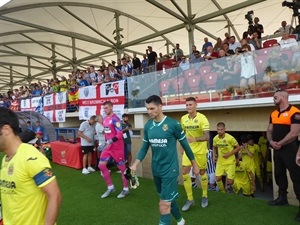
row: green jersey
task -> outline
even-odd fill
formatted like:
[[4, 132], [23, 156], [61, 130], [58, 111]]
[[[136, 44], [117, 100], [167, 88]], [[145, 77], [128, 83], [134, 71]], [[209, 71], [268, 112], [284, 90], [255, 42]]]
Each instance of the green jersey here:
[[153, 176], [164, 177], [177, 177], [179, 174], [179, 170], [177, 148], [177, 139], [181, 142], [188, 142], [186, 140], [184, 131], [183, 131], [179, 122], [169, 117], [165, 116], [161, 122], [157, 123], [152, 119], [147, 122], [144, 128], [144, 132], [143, 145], [137, 157], [141, 162], [146, 154], [149, 146], [151, 146], [152, 152], [152, 170]]

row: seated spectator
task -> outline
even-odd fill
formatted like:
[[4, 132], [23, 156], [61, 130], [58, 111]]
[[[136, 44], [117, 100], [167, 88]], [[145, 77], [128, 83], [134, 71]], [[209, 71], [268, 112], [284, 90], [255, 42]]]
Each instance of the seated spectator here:
[[212, 46], [208, 46], [207, 49], [207, 55], [206, 53], [203, 57], [205, 61], [212, 60], [218, 58], [218, 54], [217, 52], [213, 52], [213, 48]]
[[205, 60], [201, 57], [201, 56], [199, 51], [197, 49], [194, 53], [194, 59], [190, 60], [190, 62], [196, 70], [198, 70], [201, 64], [199, 64]]
[[235, 53], [233, 50], [229, 49], [229, 44], [227, 43], [223, 43], [223, 49], [225, 52], [226, 56], [234, 55]]
[[294, 29], [291, 25], [287, 25], [287, 22], [286, 21], [282, 21], [281, 23], [281, 27], [273, 33], [275, 34], [279, 33], [282, 34], [286, 32], [286, 33], [291, 34], [293, 33]]
[[219, 50], [223, 48], [223, 44], [221, 38], [219, 37], [218, 36], [216, 44], [214, 45], [213, 50], [215, 52], [219, 52]]
[[236, 42], [235, 36], [231, 36], [230, 39], [229, 49], [230, 49], [235, 52], [235, 50], [237, 47], [241, 47], [241, 44], [238, 42]]
[[289, 34], [288, 32], [284, 32], [282, 35], [282, 38], [279, 42], [280, 45], [282, 50], [285, 49], [283, 50], [287, 50], [292, 49], [293, 46], [297, 46], [298, 45], [296, 40], [293, 38], [289, 38]]
[[188, 60], [187, 61], [185, 56], [182, 56], [181, 61], [179, 64], [179, 67], [181, 70], [182, 71], [188, 70], [190, 68], [190, 64]]
[[192, 45], [192, 51], [190, 55], [189, 56], [190, 63], [192, 63], [192, 62], [195, 58], [195, 52], [197, 51], [197, 47], [194, 45]]
[[255, 48], [253, 49], [258, 50], [262, 48], [262, 40], [260, 39], [258, 39], [258, 34], [257, 32], [253, 32], [252, 34], [252, 38], [249, 42], [249, 44], [250, 44]]
[[27, 127], [27, 130], [33, 131], [34, 133], [35, 129], [32, 125], [31, 122], [32, 121], [27, 121], [26, 123]]
[[248, 93], [253, 93], [255, 90], [255, 77], [257, 74], [257, 72], [254, 60], [254, 54], [255, 53], [251, 52], [251, 48], [248, 44], [247, 46], [243, 46], [243, 50], [242, 48], [243, 54], [242, 52], [240, 60], [241, 70], [241, 74], [240, 87], [242, 92], [245, 96], [246, 98]]
[[226, 43], [229, 45], [230, 43], [230, 36], [228, 32], [227, 32], [224, 34], [225, 38], [223, 41], [223, 44]]

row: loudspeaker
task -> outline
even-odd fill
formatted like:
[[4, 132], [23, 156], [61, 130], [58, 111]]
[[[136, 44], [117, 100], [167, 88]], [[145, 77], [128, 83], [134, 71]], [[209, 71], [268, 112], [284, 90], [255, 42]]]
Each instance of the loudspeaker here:
[[24, 131], [20, 133], [19, 132], [19, 137], [20, 137], [23, 143], [27, 143], [35, 138], [36, 136], [35, 132], [34, 132], [30, 130], [25, 130], [27, 131]]

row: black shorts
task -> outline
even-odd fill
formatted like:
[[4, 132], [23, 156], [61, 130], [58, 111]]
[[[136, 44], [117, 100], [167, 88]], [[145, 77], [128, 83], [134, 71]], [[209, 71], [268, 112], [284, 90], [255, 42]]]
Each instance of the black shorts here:
[[88, 152], [93, 152], [94, 150], [94, 146], [81, 146], [82, 150], [82, 154], [85, 154], [83, 155], [90, 153]]

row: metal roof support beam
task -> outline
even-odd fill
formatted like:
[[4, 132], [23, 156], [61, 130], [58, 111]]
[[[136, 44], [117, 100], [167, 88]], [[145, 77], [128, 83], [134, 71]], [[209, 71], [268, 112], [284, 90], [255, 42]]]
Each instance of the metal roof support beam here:
[[241, 3], [236, 4], [232, 6], [217, 11], [197, 18], [192, 20], [193, 24], [194, 24], [206, 21], [217, 17], [225, 14], [230, 13], [243, 8], [259, 3], [260, 3], [267, 0], [248, 0]]
[[111, 45], [105, 42], [98, 39], [89, 37], [89, 36], [78, 33], [64, 31], [52, 29], [47, 27], [42, 26], [15, 19], [4, 16], [0, 16], [0, 20], [1, 20], [17, 24], [25, 26], [30, 27], [52, 33], [57, 34], [64, 36], [70, 37], [74, 37], [81, 40], [97, 44], [102, 45], [108, 47], [113, 47], [113, 45]]
[[27, 80], [29, 85], [30, 85], [32, 80], [31, 75], [31, 65], [30, 58], [28, 57], [27, 61], [28, 65], [27, 63], [28, 69], [28, 73]]
[[[28, 76], [18, 71], [14, 70], [13, 71], [14, 73], [22, 76], [23, 79], [25, 77]], [[0, 65], [0, 67], [6, 69], [6, 70], [10, 70], [9, 67], [7, 67]]]
[[196, 29], [201, 32], [212, 38], [216, 40], [218, 38], [216, 36], [207, 31], [203, 29], [197, 25], [195, 25], [195, 29]]
[[190, 19], [189, 18], [189, 22], [187, 25], [186, 23], [186, 28], [188, 32], [188, 36], [190, 49], [190, 53], [192, 52], [191, 47], [193, 44], [194, 46], [194, 30], [195, 26], [191, 24], [191, 22], [190, 22], [192, 18], [192, 11], [191, 0], [187, 0], [187, 6], [188, 16]]
[[75, 38], [72, 38], [72, 65], [75, 71], [77, 70], [77, 66], [78, 66], [76, 62], [77, 58], [76, 53], [76, 42]]
[[171, 0], [172, 3], [177, 9], [186, 20], [190, 20], [188, 19], [192, 17], [188, 17], [188, 15], [186, 15], [186, 14], [181, 8], [175, 1], [176, 0]]
[[[5, 67], [5, 65], [10, 66], [10, 65], [12, 66], [19, 67], [23, 67], [27, 68], [28, 66], [28, 65], [13, 63], [8, 62], [4, 62], [0, 61], [0, 65], [4, 65]], [[31, 68], [41, 70], [43, 71], [47, 69], [47, 68], [35, 66], [31, 66]]]
[[[26, 38], [39, 45], [47, 49], [48, 50], [52, 51], [52, 49], [45, 45], [26, 35], [24, 34], [19, 34]], [[70, 59], [62, 54], [61, 54], [57, 52], [56, 51], [57, 54], [68, 60], [72, 60]]]
[[163, 5], [159, 3], [154, 0], [145, 0], [149, 3], [153, 5], [167, 13], [181, 21], [187, 23], [188, 21], [188, 20], [176, 13]]
[[51, 62], [52, 66], [51, 71], [53, 75], [53, 78], [55, 79], [57, 78], [56, 74], [57, 75], [56, 65], [56, 61], [55, 58], [56, 60], [56, 55], [55, 46], [53, 43], [51, 46], [52, 54], [51, 58], [52, 60]]
[[2, 50], [0, 50], [0, 52], [6, 53], [9, 54], [19, 56], [29, 57], [33, 60], [47, 67], [51, 67], [50, 66], [34, 58], [42, 58], [46, 60], [49, 60], [49, 58], [40, 56], [36, 56], [28, 54], [25, 54], [9, 46], [3, 45], [4, 46], [7, 48], [12, 50], [13, 52]]
[[[231, 21], [227, 15], [225, 14], [223, 15], [224, 17], [227, 21], [230, 26], [231, 24], [231, 27], [234, 33], [238, 40], [240, 40], [240, 37], [237, 31], [234, 26], [233, 26]], [[222, 8], [219, 3], [215, 0], [212, 0], [213, 4], [220, 10], [222, 10]]]
[[89, 28], [100, 36], [113, 45], [114, 45], [114, 42], [113, 42], [108, 38], [100, 32], [90, 25], [76, 15], [69, 10], [63, 6], [59, 6], [60, 8], [69, 14], [76, 19]]
[[10, 76], [9, 75], [10, 79], [10, 80], [9, 84], [11, 89], [13, 88], [13, 70], [12, 72], [13, 68], [12, 66], [9, 66]]

